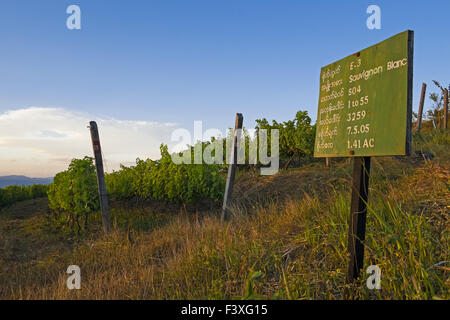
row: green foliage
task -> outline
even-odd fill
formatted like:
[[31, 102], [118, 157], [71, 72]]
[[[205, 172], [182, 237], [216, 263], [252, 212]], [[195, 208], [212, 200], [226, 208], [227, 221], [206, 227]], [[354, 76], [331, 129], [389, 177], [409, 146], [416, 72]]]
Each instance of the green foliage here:
[[[434, 126], [437, 128], [441, 128], [445, 125], [443, 124], [444, 116], [444, 109], [445, 105], [444, 98], [444, 92], [445, 88], [437, 81], [433, 80], [433, 83], [439, 88], [441, 92], [439, 93], [430, 93], [429, 97], [433, 104], [427, 112], [427, 117], [428, 119], [433, 121]], [[450, 89], [450, 84], [449, 87]]]
[[266, 298], [262, 295], [256, 293], [255, 290], [255, 284], [256, 279], [260, 278], [265, 274], [261, 271], [256, 271], [251, 274], [249, 278], [246, 282], [244, 297], [242, 297], [246, 300], [250, 300], [263, 299]]
[[116, 199], [123, 200], [134, 198], [145, 200], [157, 200], [176, 203], [195, 203], [204, 199], [210, 199], [216, 201], [222, 200], [225, 182], [219, 171], [220, 166], [215, 164], [210, 165], [206, 164], [176, 164], [173, 162], [167, 146], [161, 145], [161, 160], [153, 160], [149, 159], [145, 160], [137, 159], [135, 166], [128, 167], [122, 166], [120, 171], [116, 171], [106, 176], [106, 182], [108, 191], [111, 196]]
[[[271, 123], [265, 118], [256, 120], [257, 124], [254, 135], [244, 127], [242, 129], [239, 152], [244, 151], [246, 165], [254, 165], [261, 162], [259, 151], [260, 130], [263, 129], [267, 130], [267, 156], [271, 155], [271, 129], [279, 129], [279, 155], [281, 160], [287, 162], [286, 169], [293, 159], [308, 159], [313, 156], [315, 135], [316, 126], [311, 124], [311, 119], [308, 115], [307, 111], [298, 111], [294, 119], [279, 123], [273, 119]], [[194, 159], [195, 150], [202, 150], [204, 155], [206, 147], [214, 150], [211, 155], [218, 161], [222, 160], [221, 164], [230, 162], [232, 140], [234, 139], [234, 129], [230, 128], [227, 132], [226, 137], [212, 137], [211, 141], [202, 142], [198, 142], [193, 146], [186, 146], [191, 152], [191, 159]], [[256, 159], [250, 156], [250, 148], [256, 148]], [[222, 149], [222, 157], [215, 157], [215, 151], [220, 150], [220, 146]], [[227, 144], [229, 148], [227, 151]]]
[[0, 188], [0, 208], [13, 204], [17, 202], [25, 200], [38, 198], [46, 196], [47, 186], [45, 185], [39, 185], [35, 185], [27, 186], [19, 186], [15, 185], [4, 188]]
[[[294, 159], [311, 157], [313, 155], [315, 134], [315, 125], [311, 125], [311, 118], [308, 116], [307, 111], [298, 111], [294, 120], [291, 120], [279, 123], [273, 119], [271, 125], [265, 118], [257, 120], [257, 130], [264, 129], [269, 130], [274, 129], [279, 129], [279, 148], [280, 158], [288, 160], [286, 167], [288, 167], [290, 162]], [[270, 139], [270, 132], [268, 131], [268, 136]], [[269, 151], [270, 149], [270, 143], [269, 145]]]
[[[174, 203], [195, 204], [202, 200], [220, 201], [223, 196], [226, 181], [219, 171], [226, 166], [219, 164], [195, 164], [189, 163], [175, 164], [168, 151], [168, 147], [162, 144], [160, 148], [161, 152], [161, 160], [146, 160], [136, 159], [136, 166], [126, 167], [122, 165], [120, 171], [115, 171], [105, 176], [108, 193], [111, 198], [119, 200], [155, 200]], [[76, 226], [80, 232], [82, 221], [87, 226], [89, 215], [99, 209], [99, 204], [95, 171], [92, 158], [86, 157], [82, 159], [73, 159], [68, 170], [57, 174], [48, 191], [49, 206], [53, 211], [53, 217], [57, 224], [63, 226], [69, 226], [72, 231]], [[311, 126], [311, 120], [305, 111], [298, 111], [295, 119], [281, 123], [274, 121], [270, 125], [266, 119], [257, 120], [258, 125], [257, 129], [280, 129], [280, 156], [290, 161], [294, 158], [311, 157], [313, 152], [315, 126]], [[227, 159], [225, 139], [217, 138], [207, 142], [198, 142], [193, 146], [188, 146], [187, 152], [191, 154], [191, 162], [195, 159], [195, 150], [204, 150], [216, 143], [224, 142], [222, 148], [223, 160]], [[246, 150], [252, 138], [245, 129], [244, 130]], [[228, 139], [232, 138], [232, 132], [228, 132]], [[249, 162], [247, 151], [245, 162]], [[216, 149], [212, 147], [213, 157]]]
[[73, 231], [76, 226], [80, 232], [82, 228], [81, 222], [84, 222], [84, 228], [88, 227], [87, 226], [89, 215], [99, 209], [99, 204], [95, 168], [93, 164], [93, 158], [87, 157], [83, 159], [73, 159], [70, 164], [68, 170], [58, 173], [55, 177], [53, 183], [49, 186], [47, 194], [49, 199], [49, 207], [54, 211], [53, 222], [63, 227], [68, 227]]

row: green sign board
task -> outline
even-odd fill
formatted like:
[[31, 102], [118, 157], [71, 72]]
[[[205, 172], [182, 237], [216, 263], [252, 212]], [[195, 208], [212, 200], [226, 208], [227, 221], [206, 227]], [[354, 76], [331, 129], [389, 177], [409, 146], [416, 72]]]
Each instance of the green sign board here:
[[413, 31], [406, 31], [375, 45], [322, 68], [320, 79], [320, 88], [314, 157], [351, 157], [405, 155], [410, 154], [412, 100], [413, 42], [414, 35]]

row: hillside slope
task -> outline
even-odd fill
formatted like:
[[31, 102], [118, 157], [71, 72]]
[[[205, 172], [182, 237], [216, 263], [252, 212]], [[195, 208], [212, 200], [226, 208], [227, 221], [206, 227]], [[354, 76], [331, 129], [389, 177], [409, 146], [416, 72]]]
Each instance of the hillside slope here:
[[[371, 299], [450, 299], [450, 240], [449, 229], [450, 169], [449, 134], [420, 139], [415, 145], [415, 151], [426, 150], [435, 156], [431, 161], [415, 154], [407, 158], [373, 158], [366, 240], [366, 267], [375, 263], [382, 269], [382, 290], [369, 291], [365, 284], [365, 273], [360, 281], [351, 286], [345, 284], [347, 261], [347, 223], [350, 199], [349, 184], [350, 161], [333, 162], [332, 168], [325, 168], [319, 162], [300, 169], [285, 171], [271, 177], [261, 177], [255, 172], [240, 172], [234, 194], [233, 218], [228, 222], [220, 222], [218, 208], [173, 208], [164, 210], [160, 204], [113, 204], [112, 215], [114, 230], [110, 236], [102, 235], [99, 217], [88, 234], [78, 236], [58, 233], [46, 224], [47, 205], [45, 198], [19, 203], [0, 212], [0, 299], [228, 299], [232, 298], [307, 299], [339, 299], [348, 298]], [[82, 274], [82, 290], [66, 289], [67, 267], [73, 264], [80, 265]]]

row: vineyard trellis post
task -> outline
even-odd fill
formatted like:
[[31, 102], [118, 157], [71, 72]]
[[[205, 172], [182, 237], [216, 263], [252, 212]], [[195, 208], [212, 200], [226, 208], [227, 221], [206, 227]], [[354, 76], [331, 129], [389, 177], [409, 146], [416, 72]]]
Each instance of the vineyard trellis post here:
[[444, 92], [444, 130], [447, 130], [448, 126], [448, 106], [449, 102], [448, 95], [448, 89], [445, 89]]
[[93, 148], [97, 177], [101, 215], [102, 213], [103, 226], [105, 233], [109, 233], [111, 228], [110, 222], [109, 209], [105, 180], [103, 164], [102, 153], [97, 125], [95, 121], [91, 121], [89, 126], [90, 130]]
[[236, 115], [234, 135], [233, 138], [229, 165], [225, 191], [224, 196], [222, 211], [221, 220], [223, 221], [227, 219], [229, 215], [229, 211], [228, 206], [231, 200], [234, 183], [237, 161], [237, 152], [239, 148], [239, 142], [238, 135], [242, 129], [243, 123], [243, 117], [241, 113], [237, 113]]
[[426, 91], [426, 87], [427, 87], [426, 83], [423, 83], [422, 85], [422, 89], [421, 94], [419, 108], [418, 112], [417, 127], [417, 133], [421, 134], [420, 133], [421, 128], [423, 113], [423, 109], [425, 97]]

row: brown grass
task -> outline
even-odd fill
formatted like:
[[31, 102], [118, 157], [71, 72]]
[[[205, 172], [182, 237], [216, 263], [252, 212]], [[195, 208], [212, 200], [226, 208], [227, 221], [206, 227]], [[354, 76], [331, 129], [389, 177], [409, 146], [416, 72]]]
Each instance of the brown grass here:
[[[222, 222], [218, 219], [219, 211], [214, 209], [207, 214], [193, 214], [181, 207], [165, 219], [157, 218], [158, 226], [128, 230], [129, 222], [121, 223], [119, 218], [124, 216], [139, 219], [143, 216], [153, 220], [158, 213], [144, 206], [116, 206], [111, 212], [116, 221], [112, 234], [107, 236], [99, 232], [92, 232], [80, 238], [64, 238], [45, 227], [46, 200], [21, 203], [0, 212], [0, 298], [7, 299], [229, 299], [233, 298], [310, 299], [413, 299], [450, 298], [449, 257], [449, 223], [448, 216], [450, 196], [448, 146], [431, 149], [436, 156], [432, 161], [401, 160], [393, 158], [374, 159], [370, 196], [366, 245], [366, 265], [377, 264], [382, 270], [382, 291], [370, 291], [365, 286], [365, 276], [351, 287], [344, 282], [347, 262], [346, 239], [349, 204], [349, 165], [347, 161], [335, 162], [330, 170], [319, 164], [313, 164], [304, 168], [281, 173], [272, 177], [261, 177], [245, 172], [239, 177], [234, 196], [236, 201], [231, 222]], [[65, 269], [71, 264], [80, 265], [82, 274], [82, 290], [67, 290]], [[343, 295], [349, 289], [350, 296]]]

